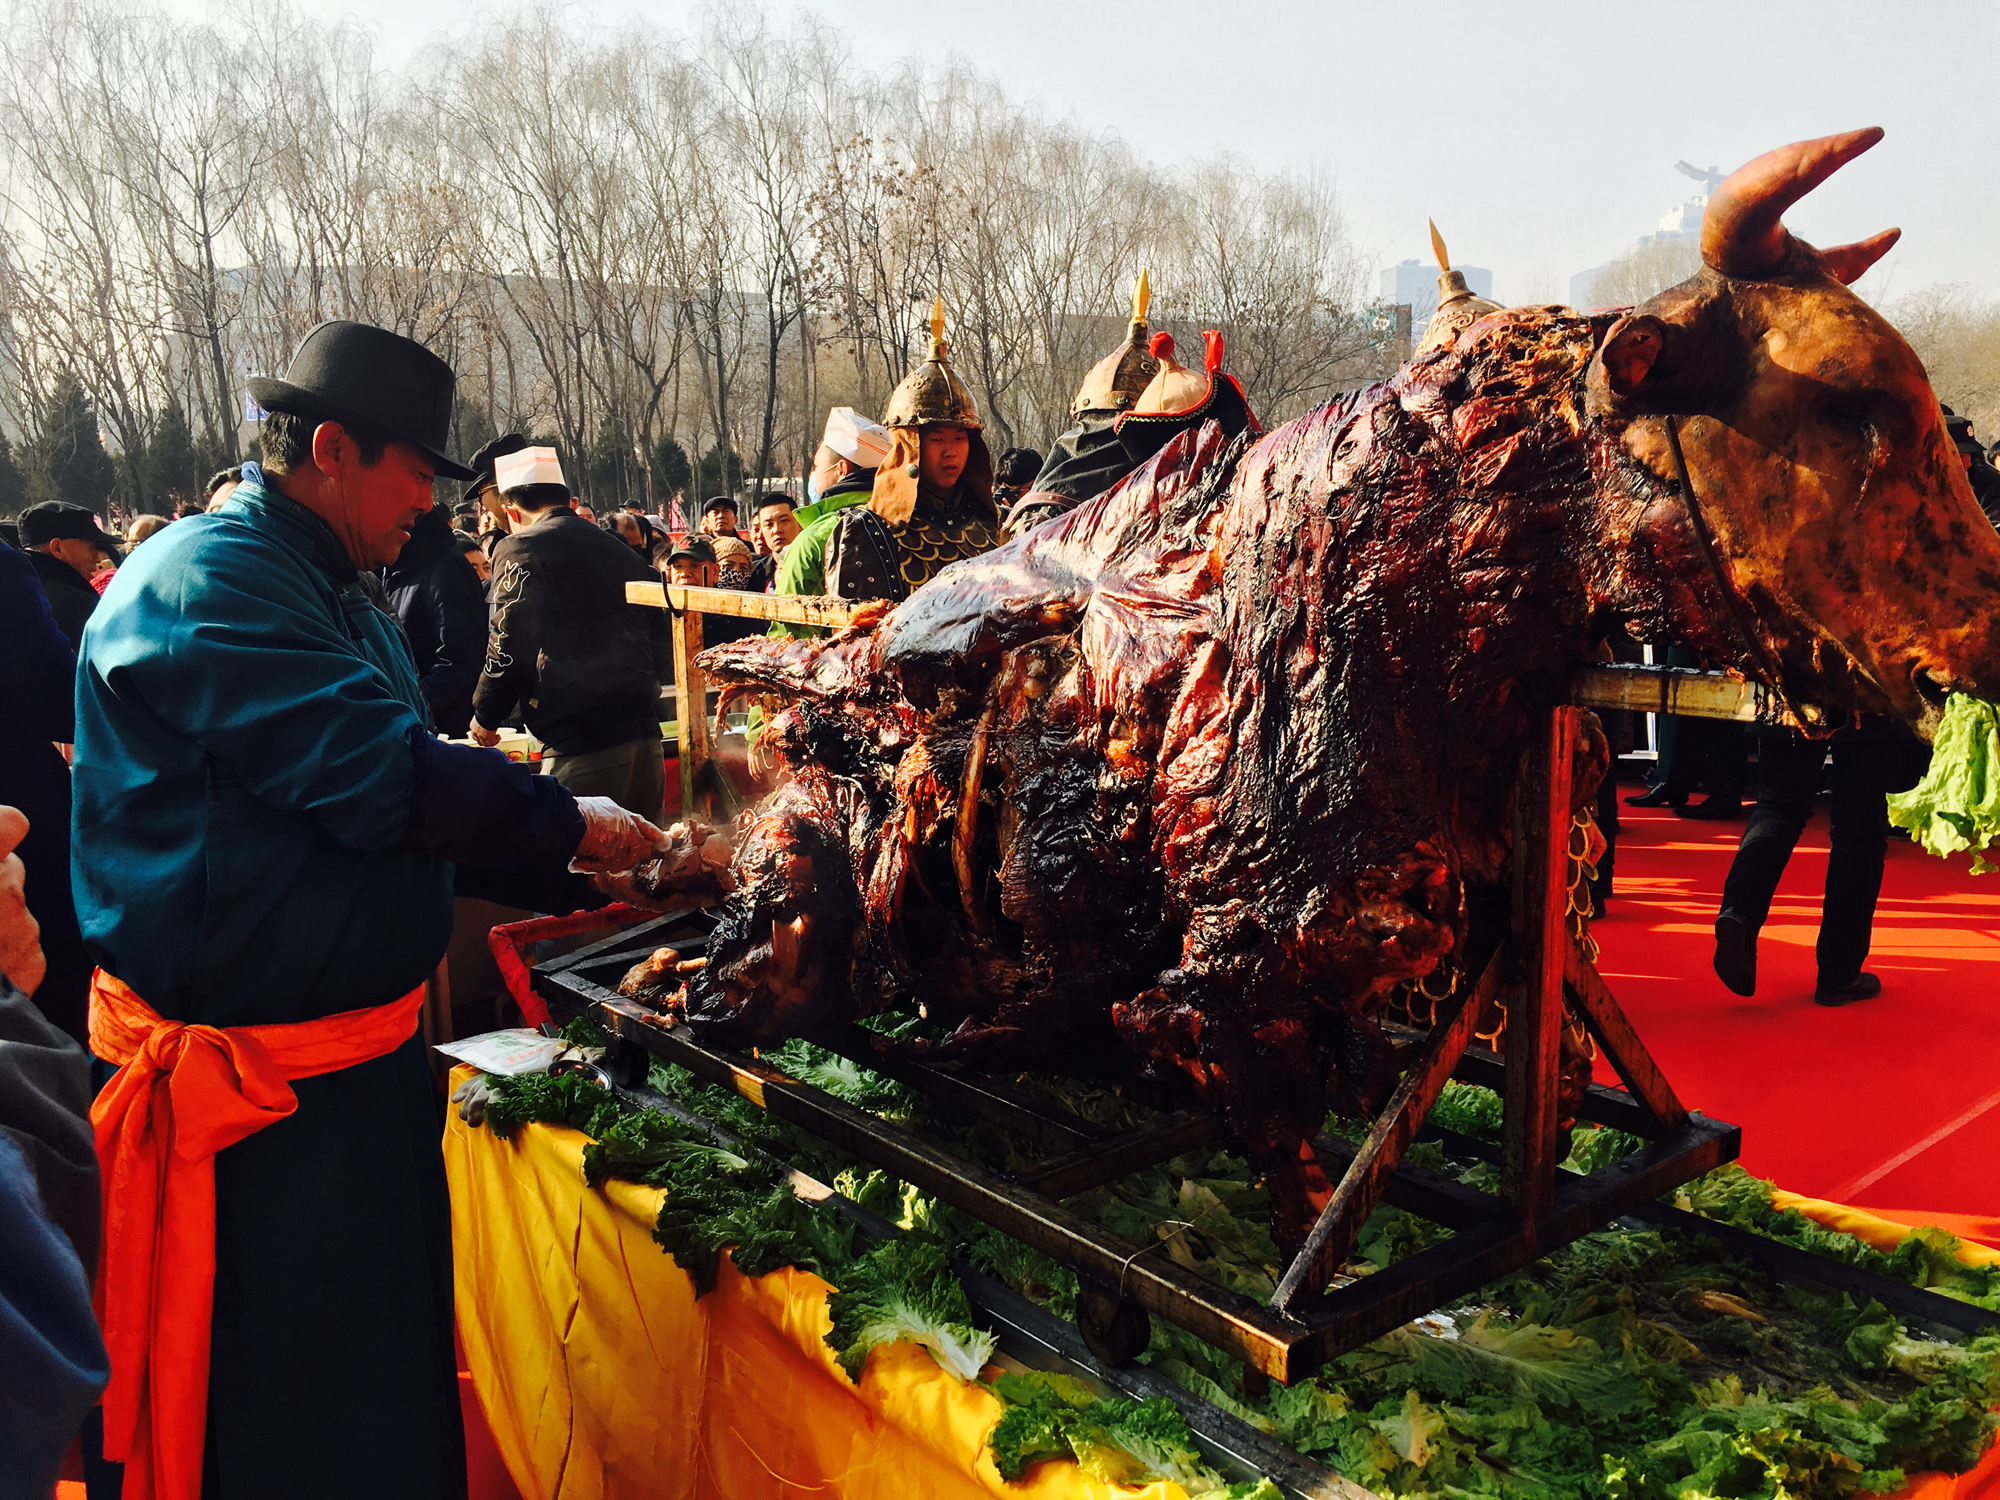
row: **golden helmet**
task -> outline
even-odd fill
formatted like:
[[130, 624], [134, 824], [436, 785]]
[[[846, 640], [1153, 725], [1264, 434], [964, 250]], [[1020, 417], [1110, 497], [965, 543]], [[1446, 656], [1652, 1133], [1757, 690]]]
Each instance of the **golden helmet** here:
[[1072, 419], [1091, 411], [1118, 413], [1132, 408], [1160, 369], [1160, 361], [1147, 349], [1149, 333], [1147, 320], [1150, 292], [1147, 270], [1142, 268], [1135, 283], [1129, 327], [1125, 342], [1098, 362], [1084, 379], [1069, 409]]
[[971, 395], [947, 364], [947, 348], [943, 337], [944, 313], [941, 296], [935, 300], [931, 315], [931, 339], [928, 359], [906, 375], [891, 394], [882, 417], [882, 425], [890, 428], [961, 427], [971, 431], [983, 430]]
[[1450, 267], [1445, 244], [1433, 221], [1429, 226], [1433, 245], [1440, 268], [1439, 284], [1439, 304], [1415, 353], [1420, 355], [1451, 344], [1461, 330], [1491, 312], [1502, 310], [1501, 304], [1475, 295], [1470, 291], [1463, 273]]

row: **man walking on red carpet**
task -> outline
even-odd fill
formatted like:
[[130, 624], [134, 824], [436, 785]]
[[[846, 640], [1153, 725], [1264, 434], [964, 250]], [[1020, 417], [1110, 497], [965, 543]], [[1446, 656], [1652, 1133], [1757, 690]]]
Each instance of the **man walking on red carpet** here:
[[1757, 936], [1768, 916], [1778, 882], [1813, 811], [1830, 745], [1832, 757], [1831, 846], [1817, 950], [1818, 975], [1814, 998], [1822, 1006], [1838, 1006], [1875, 997], [1882, 987], [1878, 976], [1862, 971], [1871, 943], [1873, 915], [1881, 887], [1888, 832], [1886, 793], [1913, 785], [1910, 733], [1896, 721], [1865, 714], [1858, 726], [1838, 730], [1830, 741], [1809, 739], [1793, 729], [1760, 734], [1756, 802], [1725, 883], [1715, 929], [1714, 970], [1731, 992], [1748, 997], [1755, 992]]

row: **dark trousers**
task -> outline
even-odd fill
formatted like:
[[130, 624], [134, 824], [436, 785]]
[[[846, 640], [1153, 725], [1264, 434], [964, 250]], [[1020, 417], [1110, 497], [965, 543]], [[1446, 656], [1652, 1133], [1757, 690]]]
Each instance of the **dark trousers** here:
[[[1832, 807], [1831, 846], [1817, 952], [1819, 983], [1841, 985], [1859, 973], [1869, 951], [1873, 916], [1882, 881], [1888, 829], [1885, 796], [1901, 765], [1901, 747], [1892, 743], [1837, 741], [1832, 744]], [[1811, 815], [1829, 745], [1794, 735], [1759, 740], [1758, 797], [1724, 886], [1721, 910], [1744, 918], [1755, 931], [1765, 923], [1780, 876]]]
[[[1740, 725], [1730, 722], [1662, 714], [1655, 720], [1658, 734], [1655, 783], [1683, 799], [1699, 788], [1732, 803], [1741, 797], [1747, 774], [1748, 739]], [[1667, 650], [1666, 665], [1696, 669], [1704, 664], [1695, 653], [1678, 647]]]

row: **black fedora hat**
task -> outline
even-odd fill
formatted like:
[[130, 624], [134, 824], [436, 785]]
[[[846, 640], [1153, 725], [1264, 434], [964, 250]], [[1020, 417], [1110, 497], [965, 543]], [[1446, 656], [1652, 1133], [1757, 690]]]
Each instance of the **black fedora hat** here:
[[247, 383], [249, 393], [262, 409], [361, 426], [413, 444], [434, 461], [441, 476], [463, 481], [475, 477], [472, 470], [450, 458], [445, 450], [451, 419], [456, 377], [447, 363], [417, 342], [374, 326], [348, 321], [326, 321], [311, 329], [301, 342], [283, 379], [252, 377]]
[[495, 484], [495, 469], [498, 458], [518, 453], [530, 445], [528, 439], [519, 433], [507, 433], [499, 436], [477, 451], [468, 462], [473, 472], [461, 498], [468, 504], [477, 504], [480, 491]]

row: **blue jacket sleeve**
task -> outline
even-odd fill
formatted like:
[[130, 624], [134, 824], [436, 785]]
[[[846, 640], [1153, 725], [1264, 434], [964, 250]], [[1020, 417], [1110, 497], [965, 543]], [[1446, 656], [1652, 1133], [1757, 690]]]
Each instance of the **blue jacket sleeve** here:
[[387, 850], [403, 842], [416, 775], [409, 737], [420, 716], [356, 639], [359, 627], [330, 618], [323, 593], [285, 553], [248, 541], [217, 538], [167, 571], [150, 570], [142, 586], [114, 597], [112, 607], [98, 610], [86, 642], [85, 665], [102, 689], [192, 740], [267, 805], [306, 814], [343, 845], [366, 851]]
[[6, 704], [8, 714], [25, 734], [65, 744], [74, 741], [75, 652], [55, 622], [43, 588], [25, 555], [0, 543], [0, 642], [7, 643], [0, 653], [0, 701]]
[[410, 849], [470, 866], [505, 867], [538, 864], [566, 865], [582, 838], [586, 827], [573, 795], [551, 777], [533, 774], [498, 751], [442, 742], [419, 729], [412, 732], [410, 745], [416, 772], [406, 844]]

